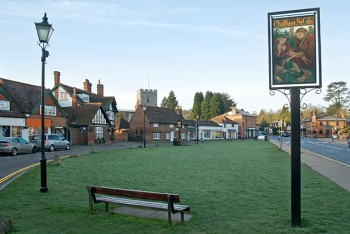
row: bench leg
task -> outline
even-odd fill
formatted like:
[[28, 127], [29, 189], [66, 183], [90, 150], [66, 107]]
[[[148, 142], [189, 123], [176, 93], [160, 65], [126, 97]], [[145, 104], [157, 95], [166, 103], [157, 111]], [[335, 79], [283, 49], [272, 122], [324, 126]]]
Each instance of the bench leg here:
[[184, 220], [184, 211], [181, 211], [181, 221], [183, 224]]
[[107, 214], [108, 210], [108, 204], [109, 203], [105, 202], [105, 211]]
[[169, 208], [168, 210], [168, 221], [170, 225], [171, 223], [171, 212]]
[[92, 215], [92, 200], [91, 193], [89, 190], [89, 215]]

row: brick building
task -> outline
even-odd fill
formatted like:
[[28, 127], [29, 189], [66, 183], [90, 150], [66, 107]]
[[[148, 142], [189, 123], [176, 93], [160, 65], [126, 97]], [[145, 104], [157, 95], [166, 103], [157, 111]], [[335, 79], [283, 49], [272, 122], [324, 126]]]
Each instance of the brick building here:
[[[173, 141], [174, 138], [178, 138], [179, 134], [182, 140], [185, 140], [187, 137], [187, 124], [183, 116], [179, 110], [175, 110], [171, 109], [158, 107], [154, 106], [145, 106], [137, 105], [135, 112], [130, 121], [130, 125], [129, 136], [131, 141], [143, 141], [143, 137], [146, 136], [146, 142], [162, 142]], [[181, 123], [181, 127], [179, 129], [177, 126], [178, 122]], [[142, 107], [146, 107], [145, 112]]]
[[316, 112], [313, 112], [312, 117], [307, 118], [302, 121], [302, 125], [303, 127], [301, 130], [303, 135], [307, 137], [313, 137], [326, 138], [334, 136], [337, 136], [339, 130], [341, 130], [347, 127], [347, 122], [345, 117], [343, 116], [341, 117], [335, 116], [322, 112], [317, 115], [316, 116]]
[[118, 110], [116, 101], [113, 96], [104, 96], [104, 88], [100, 81], [97, 85], [97, 92], [96, 94], [92, 92], [92, 85], [87, 78], [83, 83], [84, 90], [61, 83], [60, 72], [56, 71], [54, 73], [54, 82], [55, 86], [52, 90], [60, 105], [68, 116], [69, 135], [68, 139], [74, 144], [81, 145], [85, 145], [97, 143], [108, 143], [114, 141], [115, 114]]

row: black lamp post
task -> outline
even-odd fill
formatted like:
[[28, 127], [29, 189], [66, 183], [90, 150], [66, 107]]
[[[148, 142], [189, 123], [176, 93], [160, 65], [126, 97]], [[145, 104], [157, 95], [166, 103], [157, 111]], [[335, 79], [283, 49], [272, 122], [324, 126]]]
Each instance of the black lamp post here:
[[143, 134], [144, 148], [146, 148], [146, 135], [145, 120], [145, 113], [147, 108], [148, 107], [144, 105], [142, 108], [144, 113], [144, 125]]
[[179, 119], [177, 122], [177, 126], [179, 130], [179, 134], [178, 141], [179, 143], [181, 139], [181, 131], [182, 123]]
[[[245, 129], [244, 129], [244, 123], [245, 123], [244, 119], [242, 119], [242, 138], [244, 142], [244, 134], [245, 132], [244, 131]], [[243, 117], [242, 117], [243, 118]]]
[[54, 30], [51, 24], [48, 23], [48, 18], [45, 12], [43, 19], [43, 21], [39, 23], [35, 23], [36, 28], [39, 40], [38, 44], [42, 49], [42, 58], [41, 56], [42, 68], [41, 101], [41, 158], [40, 162], [41, 168], [41, 185], [40, 192], [48, 192], [47, 183], [46, 167], [45, 148], [44, 138], [45, 132], [45, 126], [44, 122], [45, 118], [44, 119], [45, 111], [44, 95], [45, 87], [45, 66], [46, 58], [50, 55], [46, 48], [49, 44], [50, 38]]
[[197, 135], [196, 133], [197, 137], [197, 141], [196, 139], [197, 143], [198, 144], [199, 139], [199, 134], [198, 136], [199, 131], [198, 126], [199, 128], [199, 117], [200, 116], [196, 115], [196, 119], [197, 121], [196, 126], [197, 124], [196, 129]]

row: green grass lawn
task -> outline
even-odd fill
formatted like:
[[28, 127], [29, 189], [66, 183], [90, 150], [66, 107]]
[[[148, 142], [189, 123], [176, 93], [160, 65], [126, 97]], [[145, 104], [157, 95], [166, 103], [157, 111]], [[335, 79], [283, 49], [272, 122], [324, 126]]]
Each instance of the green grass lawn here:
[[[236, 141], [234, 142], [211, 142], [180, 147], [170, 146], [130, 149], [87, 154], [62, 160], [60, 165], [48, 164], [48, 193], [40, 193], [40, 167], [35, 168], [20, 177], [0, 191], [0, 219], [8, 217], [12, 219], [15, 233], [322, 233], [348, 233], [350, 229], [350, 194], [339, 186], [303, 165], [301, 169], [302, 177], [302, 228], [292, 228], [290, 224], [291, 217], [290, 200], [290, 157], [273, 144], [261, 141]], [[163, 192], [179, 193], [183, 204], [190, 205], [192, 219], [184, 224], [176, 223], [169, 227], [167, 220], [159, 220], [123, 215], [103, 215], [103, 204], [94, 205], [94, 216], [88, 216], [88, 202], [87, 185], [94, 185]], [[111, 209], [118, 206], [111, 204]]]

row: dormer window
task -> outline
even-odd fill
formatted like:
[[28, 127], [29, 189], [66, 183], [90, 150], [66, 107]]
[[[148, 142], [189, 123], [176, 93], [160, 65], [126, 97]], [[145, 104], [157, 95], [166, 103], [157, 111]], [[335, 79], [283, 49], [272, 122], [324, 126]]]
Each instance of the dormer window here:
[[89, 95], [85, 94], [78, 94], [79, 97], [85, 102], [89, 102]]
[[9, 112], [10, 108], [10, 102], [8, 101], [0, 100], [0, 110], [8, 110]]

